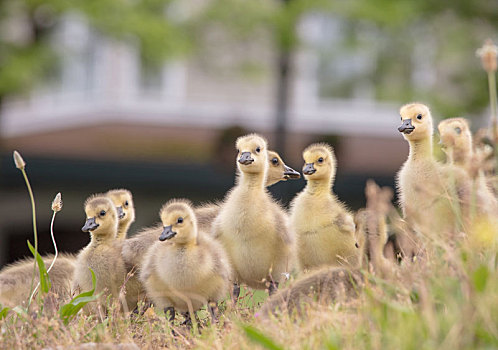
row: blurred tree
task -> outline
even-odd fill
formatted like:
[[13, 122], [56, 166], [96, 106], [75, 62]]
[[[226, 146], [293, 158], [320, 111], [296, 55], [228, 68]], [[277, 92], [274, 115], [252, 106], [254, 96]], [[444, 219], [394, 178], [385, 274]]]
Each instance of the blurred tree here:
[[[445, 0], [436, 2], [429, 0], [351, 0], [347, 1], [331, 0], [253, 0], [212, 0], [198, 18], [198, 38], [201, 42], [195, 46], [200, 48], [208, 46], [214, 51], [222, 49], [207, 33], [224, 28], [222, 45], [242, 46], [259, 42], [274, 53], [276, 81], [276, 130], [281, 136], [285, 134], [285, 116], [287, 112], [289, 78], [292, 74], [292, 57], [300, 43], [299, 25], [309, 16], [322, 17], [339, 23], [342, 38], [340, 42], [322, 42], [322, 47], [311, 48], [321, 50], [324, 61], [318, 74], [322, 93], [326, 97], [356, 97], [355, 87], [372, 86], [373, 98], [401, 103], [420, 99], [431, 105], [438, 115], [446, 117], [481, 112], [487, 105], [486, 77], [481, 70], [474, 53], [485, 38], [496, 33], [498, 28], [498, 2], [485, 0]], [[347, 65], [354, 65], [360, 60], [365, 68], [358, 71], [341, 71], [343, 67], [333, 57], [342, 55]], [[248, 52], [239, 59], [247, 66], [261, 61], [261, 56], [253, 57]], [[277, 150], [283, 153], [284, 142], [283, 137], [278, 144]], [[256, 62], [247, 64], [251, 58]], [[338, 79], [341, 72], [343, 77]]]
[[[243, 49], [260, 43], [269, 51], [275, 63], [269, 70], [276, 75], [276, 128], [281, 137], [277, 150], [283, 153], [289, 85], [289, 79], [292, 75], [293, 55], [300, 42], [299, 24], [310, 15], [326, 17], [342, 24], [343, 42], [328, 45], [330, 56], [322, 56], [327, 60], [319, 74], [324, 96], [354, 96], [355, 86], [363, 84], [372, 86], [376, 99], [404, 102], [414, 99], [426, 100], [440, 114], [447, 116], [481, 111], [487, 104], [486, 77], [480, 70], [478, 61], [474, 55], [475, 50], [490, 33], [496, 33], [498, 28], [498, 1], [480, 0], [418, 0], [347, 0], [211, 0], [207, 2], [171, 0], [90, 0], [78, 1], [56, 0], [2, 0], [0, 4], [0, 99], [7, 94], [26, 91], [53, 69], [56, 57], [48, 39], [61, 17], [68, 13], [76, 12], [85, 16], [95, 29], [119, 39], [137, 41], [143, 58], [148, 62], [156, 65], [169, 56], [187, 53], [193, 49], [200, 53], [208, 53], [215, 62], [223, 51], [239, 52], [241, 71], [255, 73], [264, 51], [253, 54]], [[369, 62], [367, 68], [337, 80], [334, 57], [342, 52], [349, 52], [348, 61], [362, 55]], [[187, 13], [182, 12], [181, 8], [187, 8]]]
[[72, 13], [82, 14], [96, 30], [120, 40], [129, 40], [138, 43], [143, 60], [151, 64], [158, 64], [166, 58], [188, 52], [191, 44], [188, 36], [181, 22], [175, 19], [175, 2], [171, 0], [144, 0], [138, 1], [104, 0], [67, 1], [63, 0], [1, 0], [0, 6], [0, 104], [5, 95], [29, 91], [39, 80], [47, 77], [57, 63], [57, 57], [53, 45], [50, 41], [51, 35], [64, 15]]

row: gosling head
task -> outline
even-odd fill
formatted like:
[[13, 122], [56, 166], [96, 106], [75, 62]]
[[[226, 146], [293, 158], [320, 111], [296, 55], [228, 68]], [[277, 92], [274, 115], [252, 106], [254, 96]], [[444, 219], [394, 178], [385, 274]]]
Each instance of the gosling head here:
[[236, 142], [237, 156], [237, 165], [239, 170], [243, 173], [253, 174], [260, 173], [266, 173], [268, 168], [268, 164], [267, 143], [265, 139], [256, 134], [251, 134], [237, 138]]
[[196, 241], [197, 237], [197, 224], [196, 219], [191, 202], [183, 199], [175, 199], [164, 204], [159, 213], [163, 226], [163, 230], [159, 238], [160, 241], [164, 241], [168, 240], [177, 244], [185, 244]]
[[417, 141], [429, 138], [431, 137], [433, 132], [432, 117], [428, 107], [419, 103], [411, 103], [401, 107], [400, 112], [402, 124], [398, 127], [398, 131], [402, 133], [404, 138], [408, 141]]
[[333, 180], [336, 172], [336, 161], [332, 147], [330, 145], [323, 143], [318, 143], [308, 146], [303, 152], [303, 158], [305, 163], [302, 170], [306, 180]]
[[116, 207], [118, 215], [120, 222], [127, 223], [131, 223], [135, 221], [135, 213], [132, 196], [131, 192], [125, 189], [115, 189], [107, 192], [105, 196], [109, 197]]
[[102, 195], [96, 195], [88, 198], [85, 203], [86, 222], [82, 228], [82, 232], [90, 232], [94, 236], [100, 236], [108, 238], [115, 238], [118, 226], [118, 216], [116, 208], [110, 199]]
[[468, 157], [472, 151], [472, 135], [467, 120], [463, 118], [451, 118], [441, 121], [438, 126], [438, 129], [440, 136], [441, 143], [445, 152], [451, 156], [456, 161], [465, 160], [462, 158]]
[[266, 186], [270, 186], [280, 181], [285, 181], [289, 179], [300, 179], [300, 173], [286, 165], [281, 158], [277, 152], [269, 150], [268, 155], [269, 167], [267, 177]]

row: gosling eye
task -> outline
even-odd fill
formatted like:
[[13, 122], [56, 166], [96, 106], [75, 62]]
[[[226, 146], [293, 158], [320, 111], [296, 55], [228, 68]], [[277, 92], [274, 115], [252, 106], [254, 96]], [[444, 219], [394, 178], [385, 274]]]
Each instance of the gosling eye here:
[[184, 219], [181, 217], [180, 216], [177, 220], [178, 225], [179, 224], [183, 223]]
[[323, 157], [320, 157], [318, 160], [319, 163], [323, 163], [324, 160]]
[[106, 215], [106, 211], [105, 210], [101, 210], [99, 214], [100, 217], [102, 217]]
[[456, 127], [455, 130], [455, 131], [457, 134], [461, 134], [462, 131], [460, 127]]
[[422, 115], [420, 114], [418, 114], [417, 117], [418, 120], [421, 120], [422, 119]]
[[261, 149], [260, 147], [257, 147], [256, 150], [257, 153], [260, 153]]
[[237, 154], [240, 153], [240, 150], [238, 149], [236, 149]]
[[125, 207], [128, 207], [129, 203], [128, 201], [125, 201], [124, 204]]
[[271, 160], [271, 161], [273, 165], [278, 165], [279, 162], [277, 158], [276, 157]]

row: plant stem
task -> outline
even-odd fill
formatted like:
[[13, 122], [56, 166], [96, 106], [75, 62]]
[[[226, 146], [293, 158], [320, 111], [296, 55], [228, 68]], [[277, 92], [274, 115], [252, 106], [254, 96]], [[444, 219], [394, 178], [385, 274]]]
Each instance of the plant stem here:
[[[36, 212], [34, 196], [25, 169], [23, 168], [24, 169], [20, 169], [22, 173], [26, 183], [30, 197], [32, 208], [32, 219], [33, 225], [34, 241], [34, 245], [35, 251], [37, 254], [38, 250], [38, 240], [37, 233], [36, 216]], [[36, 273], [36, 268], [37, 264], [36, 257], [35, 255], [34, 259], [33, 276], [31, 281], [30, 292], [30, 294], [29, 292], [30, 298], [27, 307], [29, 308], [30, 305], [32, 300], [31, 295], [33, 290], [34, 278], [34, 277]]]
[[51, 264], [47, 270], [47, 273], [50, 272], [58, 256], [58, 251], [54, 235], [53, 230], [53, 226], [56, 214], [56, 210], [55, 212], [54, 210], [51, 222], [50, 231], [51, 229], [51, 236], [53, 244], [55, 251], [55, 253], [53, 261], [52, 260]]
[[[48, 269], [47, 268], [47, 272], [48, 274], [51, 270], [58, 256], [58, 250], [53, 231], [53, 226], [55, 218], [57, 212], [55, 211], [54, 210], [53, 214], [50, 227], [51, 235], [52, 240], [55, 251], [55, 254], [53, 259]], [[30, 304], [35, 294], [40, 286], [40, 282], [38, 282], [30, 297], [29, 304]]]
[[498, 141], [497, 128], [497, 99], [496, 86], [495, 73], [491, 70], [488, 74], [489, 93], [490, 97], [491, 117], [490, 123], [491, 131], [491, 135], [495, 143]]

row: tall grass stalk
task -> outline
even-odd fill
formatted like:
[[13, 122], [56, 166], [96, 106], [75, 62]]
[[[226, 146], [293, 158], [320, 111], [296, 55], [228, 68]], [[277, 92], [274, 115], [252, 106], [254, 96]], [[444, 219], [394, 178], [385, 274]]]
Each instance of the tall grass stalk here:
[[[47, 273], [49, 273], [54, 265], [58, 256], [58, 250], [54, 235], [53, 228], [54, 223], [56, 214], [58, 212], [62, 209], [62, 204], [61, 193], [59, 192], [54, 199], [52, 203], [52, 207], [53, 215], [51, 220], [50, 229], [52, 241], [54, 247], [55, 253], [54, 257], [48, 269], [47, 268]], [[39, 287], [40, 287], [40, 282], [38, 282], [30, 297], [29, 304], [30, 304]]]
[[488, 74], [488, 84], [490, 99], [491, 117], [490, 126], [492, 131], [492, 135], [495, 142], [498, 141], [497, 128], [498, 127], [497, 122], [497, 96], [496, 85], [495, 72], [490, 71]]
[[[16, 149], [13, 153], [14, 162], [16, 166], [22, 173], [29, 193], [32, 207], [32, 218], [34, 241], [34, 247], [36, 253], [38, 250], [37, 223], [36, 225], [36, 209], [34, 197], [32, 189], [28, 178], [25, 169], [26, 163]], [[30, 296], [27, 307], [28, 309], [32, 300], [31, 296], [33, 289], [34, 281], [34, 277], [36, 273], [37, 264], [37, 260], [35, 256], [33, 267], [33, 276], [31, 282], [29, 294]]]

